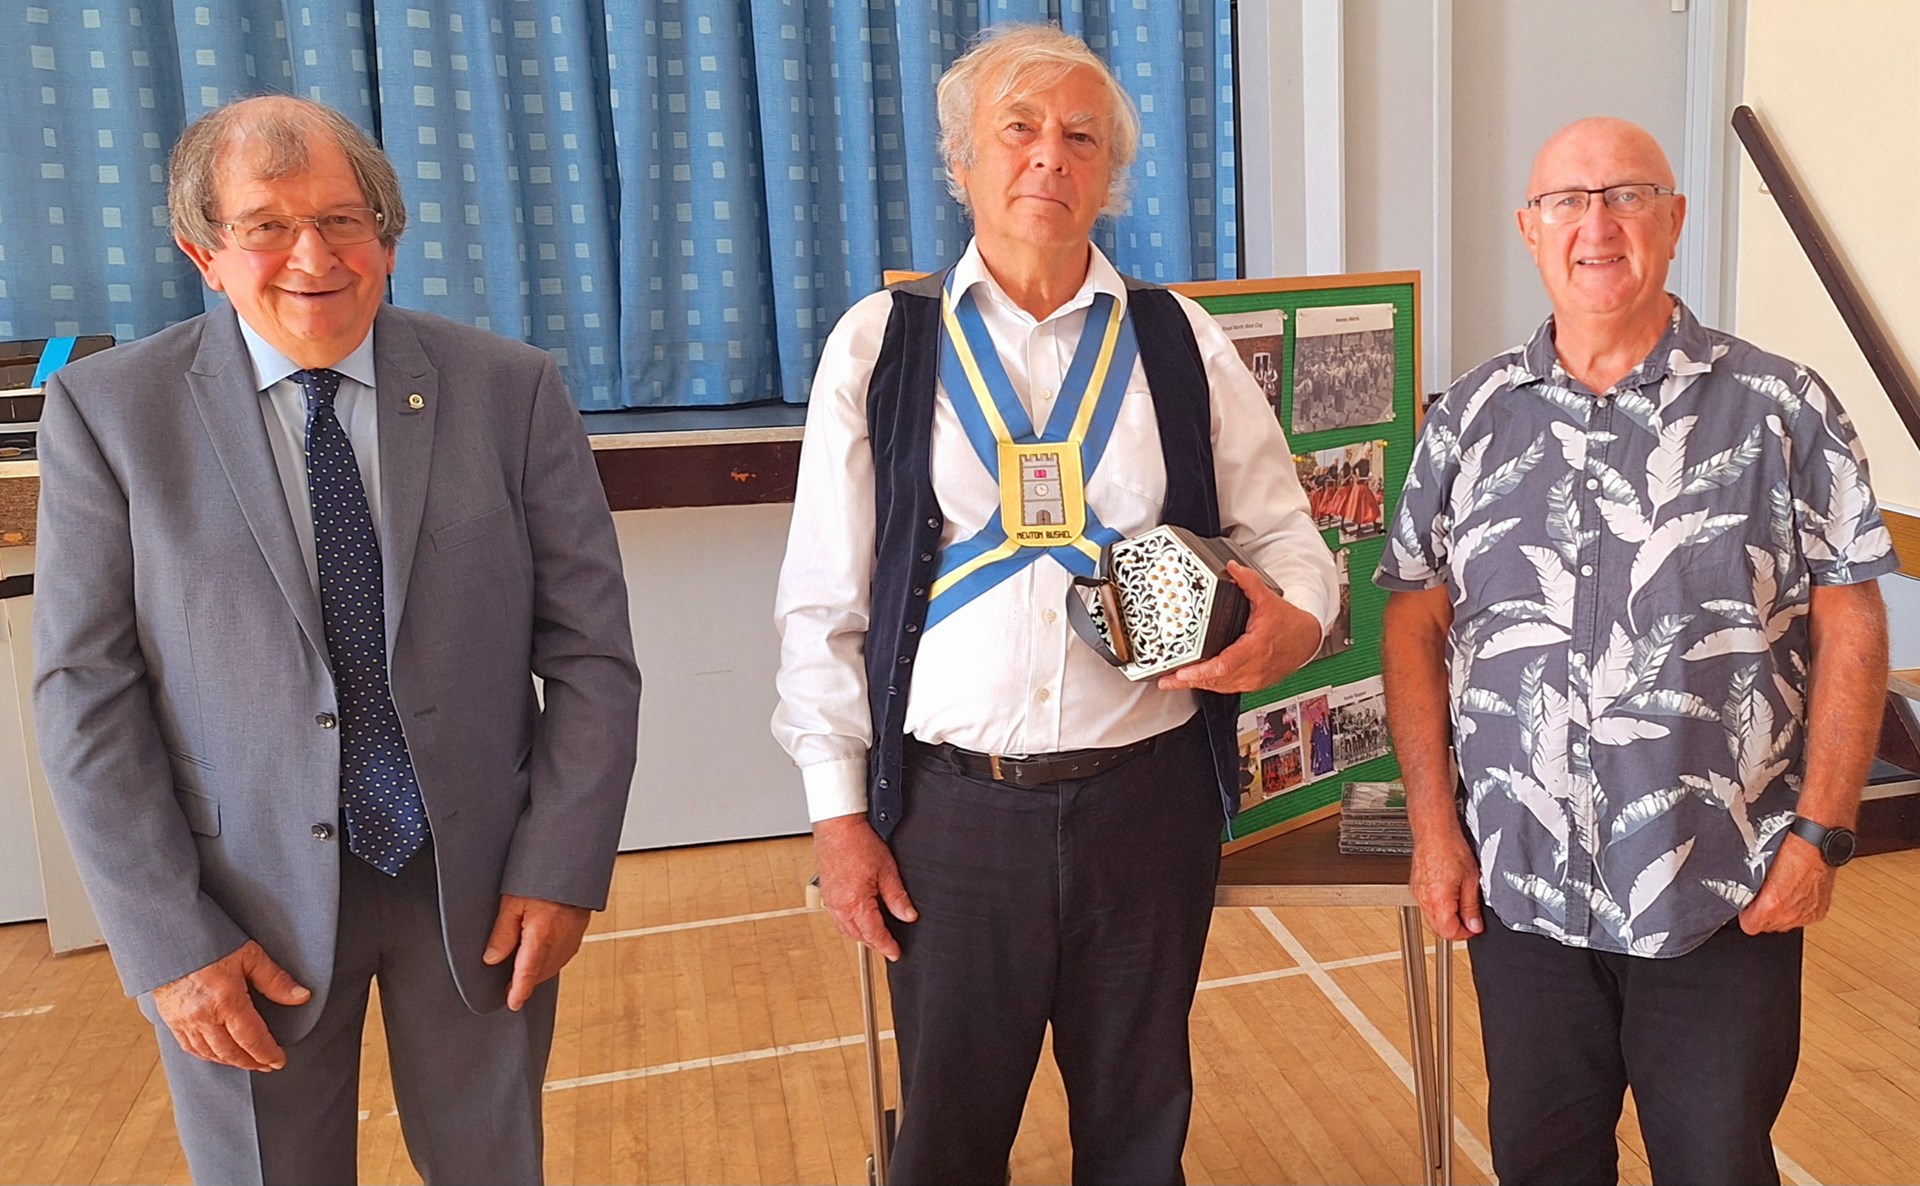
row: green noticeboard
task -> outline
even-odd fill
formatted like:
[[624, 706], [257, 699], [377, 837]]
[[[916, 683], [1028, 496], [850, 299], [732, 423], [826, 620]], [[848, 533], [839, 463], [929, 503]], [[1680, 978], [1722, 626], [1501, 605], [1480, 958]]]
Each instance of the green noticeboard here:
[[1387, 594], [1371, 582], [1385, 543], [1386, 524], [1410, 466], [1422, 411], [1417, 271], [1174, 285], [1220, 320], [1264, 390], [1284, 430], [1325, 539], [1343, 565], [1348, 609], [1321, 655], [1275, 686], [1242, 697], [1243, 784], [1240, 814], [1223, 837], [1230, 850], [1338, 812], [1343, 783], [1394, 781], [1401, 773], [1386, 736], [1383, 698], [1380, 693], [1382, 620]]

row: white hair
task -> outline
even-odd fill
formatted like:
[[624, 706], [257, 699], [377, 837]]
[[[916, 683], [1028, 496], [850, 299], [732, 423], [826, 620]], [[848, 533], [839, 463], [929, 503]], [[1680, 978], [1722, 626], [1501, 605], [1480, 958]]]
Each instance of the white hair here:
[[955, 164], [969, 169], [976, 161], [972, 119], [978, 109], [1048, 90], [1077, 68], [1094, 70], [1112, 99], [1111, 133], [1107, 140], [1112, 176], [1102, 214], [1117, 215], [1127, 211], [1129, 184], [1127, 171], [1137, 153], [1141, 122], [1133, 102], [1108, 65], [1081, 40], [1050, 24], [1004, 24], [985, 32], [977, 44], [954, 62], [937, 85], [937, 107], [940, 131], [939, 148], [946, 165], [949, 192], [962, 207], [970, 207], [969, 196], [954, 171]]

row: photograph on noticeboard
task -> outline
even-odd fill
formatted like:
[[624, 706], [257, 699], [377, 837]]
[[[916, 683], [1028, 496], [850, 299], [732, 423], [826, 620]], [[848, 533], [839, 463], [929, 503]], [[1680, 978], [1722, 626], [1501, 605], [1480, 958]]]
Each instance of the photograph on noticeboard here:
[[1375, 440], [1322, 450], [1310, 455], [1296, 455], [1295, 464], [1317, 527], [1338, 529], [1340, 542], [1345, 543], [1376, 537], [1384, 532], [1384, 441]]
[[1382, 678], [1377, 676], [1334, 688], [1329, 695], [1330, 722], [1334, 739], [1334, 760], [1337, 767], [1342, 769], [1385, 755], [1390, 749]]
[[1240, 810], [1246, 810], [1263, 799], [1261, 765], [1261, 732], [1256, 711], [1241, 714], [1238, 735], [1240, 757], [1239, 802]]
[[1286, 314], [1281, 310], [1259, 311], [1216, 315], [1215, 319], [1229, 338], [1277, 416], [1279, 408], [1282, 351]]
[[1305, 780], [1301, 747], [1296, 745], [1262, 758], [1262, 798], [1269, 798], [1304, 785]]
[[1261, 730], [1261, 753], [1265, 755], [1299, 743], [1299, 736], [1296, 705], [1290, 700], [1258, 711]]
[[1300, 309], [1296, 317], [1293, 369], [1292, 433], [1312, 433], [1394, 421], [1395, 359], [1394, 306], [1389, 303]]
[[1298, 720], [1305, 750], [1307, 780], [1317, 779], [1332, 773], [1336, 769], [1329, 697], [1331, 689], [1322, 688], [1301, 697], [1298, 702]]

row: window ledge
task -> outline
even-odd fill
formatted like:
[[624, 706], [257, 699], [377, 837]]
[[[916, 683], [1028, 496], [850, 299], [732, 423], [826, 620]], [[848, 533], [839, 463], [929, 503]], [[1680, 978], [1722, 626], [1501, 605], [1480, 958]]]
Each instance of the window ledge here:
[[744, 408], [690, 408], [586, 413], [584, 417], [595, 459], [611, 508], [615, 511], [783, 503], [793, 499], [806, 408], [793, 405], [763, 405]]
[[677, 447], [800, 440], [806, 413], [805, 405], [759, 405], [742, 408], [700, 408], [648, 409], [584, 413], [583, 418], [594, 450]]

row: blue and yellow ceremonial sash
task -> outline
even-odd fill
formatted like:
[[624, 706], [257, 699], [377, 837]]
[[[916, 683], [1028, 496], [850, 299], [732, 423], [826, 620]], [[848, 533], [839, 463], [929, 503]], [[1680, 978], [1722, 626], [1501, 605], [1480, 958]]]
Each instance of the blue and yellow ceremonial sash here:
[[1094, 576], [1102, 547], [1123, 537], [1100, 522], [1085, 500], [1085, 487], [1104, 454], [1137, 358], [1137, 345], [1125, 302], [1105, 293], [1096, 296], [1045, 431], [1036, 435], [985, 327], [970, 290], [954, 301], [951, 274], [942, 297], [941, 381], [973, 449], [1001, 490], [1001, 513], [974, 536], [943, 548], [925, 622], [928, 629], [963, 605], [1047, 554], [1077, 576]]

